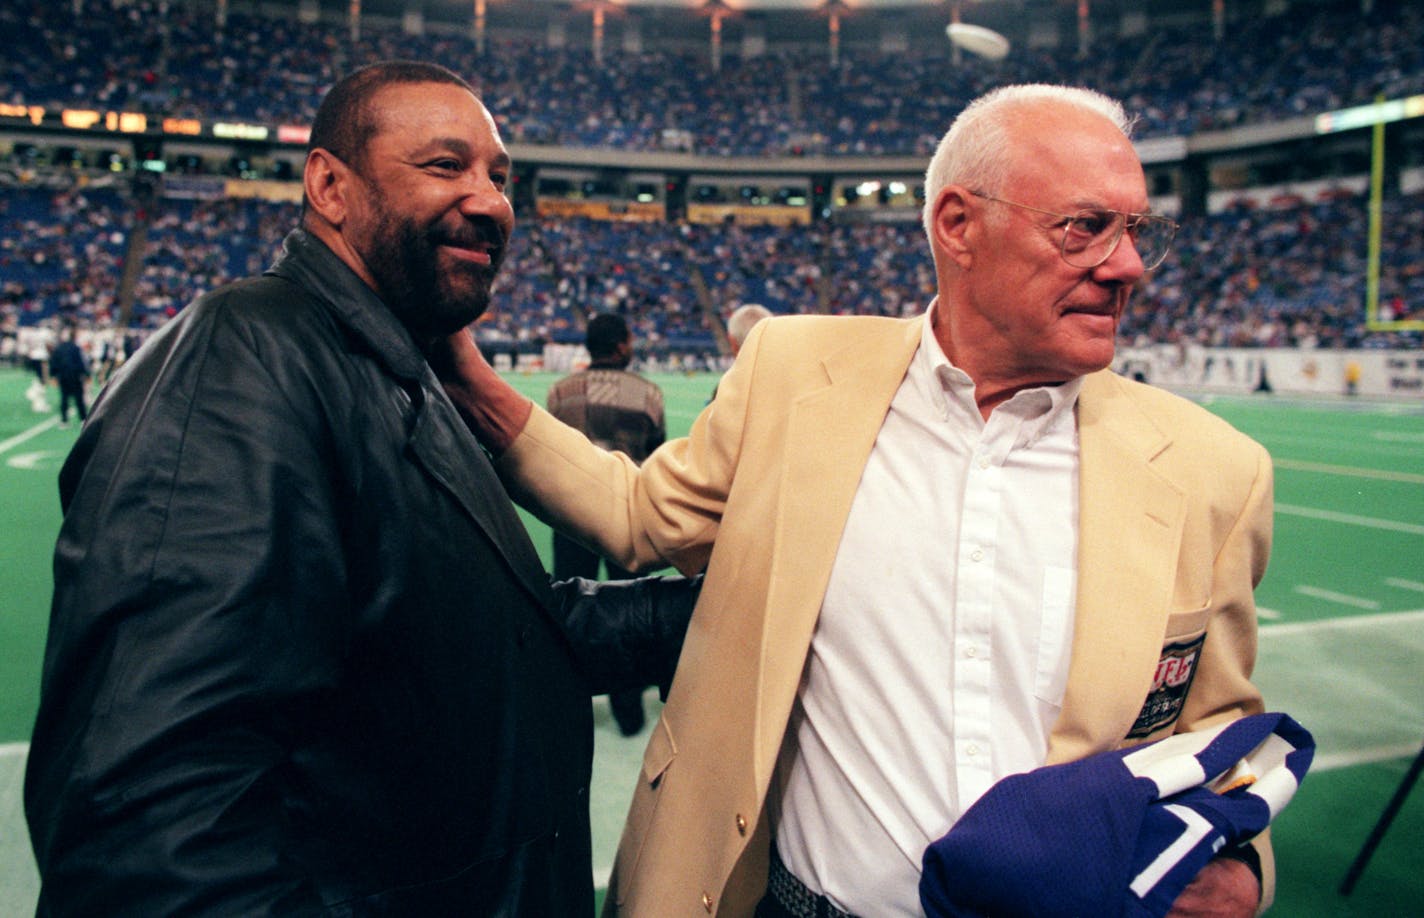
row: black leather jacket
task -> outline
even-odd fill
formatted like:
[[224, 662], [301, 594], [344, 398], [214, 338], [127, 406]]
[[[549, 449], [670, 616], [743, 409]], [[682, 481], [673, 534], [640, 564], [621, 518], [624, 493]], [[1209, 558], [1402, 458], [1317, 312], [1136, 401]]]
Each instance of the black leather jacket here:
[[103, 393], [60, 477], [65, 517], [55, 556], [56, 582], [39, 713], [26, 775], [26, 810], [42, 882], [40, 915], [588, 915], [593, 911], [587, 791], [593, 751], [589, 694], [668, 678], [697, 584], [676, 579], [641, 581], [597, 593], [577, 582], [554, 591], [507, 496], [407, 332], [367, 287], [320, 242], [299, 229], [272, 270], [201, 297], [143, 347]]

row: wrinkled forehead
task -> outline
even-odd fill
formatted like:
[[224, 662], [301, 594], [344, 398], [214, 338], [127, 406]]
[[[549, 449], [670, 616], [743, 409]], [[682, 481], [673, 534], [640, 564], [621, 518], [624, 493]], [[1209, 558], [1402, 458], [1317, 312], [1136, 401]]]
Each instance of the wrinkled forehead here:
[[1043, 205], [1062, 208], [1095, 206], [1137, 211], [1147, 206], [1145, 177], [1139, 157], [1129, 138], [1108, 118], [1090, 110], [1064, 104], [1026, 103], [1008, 119], [1007, 183], [1015, 193], [1037, 193]]

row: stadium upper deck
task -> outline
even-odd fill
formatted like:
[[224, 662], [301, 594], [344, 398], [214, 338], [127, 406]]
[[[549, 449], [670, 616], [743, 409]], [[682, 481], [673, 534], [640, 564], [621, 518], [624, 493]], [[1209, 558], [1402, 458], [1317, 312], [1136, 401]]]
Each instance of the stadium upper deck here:
[[[1060, 23], [1063, 4], [1030, 3], [1013, 50], [1002, 62], [953, 56], [939, 24], [936, 42], [925, 43], [921, 23], [898, 11], [861, 11], [847, 21], [838, 61], [832, 65], [825, 44], [771, 43], [753, 19], [741, 24], [742, 41], [724, 40], [717, 67], [708, 46], [685, 40], [706, 22], [676, 19], [680, 42], [657, 41], [667, 17], [635, 11], [614, 16], [601, 53], [565, 19], [540, 18], [543, 29], [492, 29], [483, 54], [469, 31], [473, 4], [461, 4], [466, 24], [436, 23], [419, 16], [405, 23], [368, 17], [356, 35], [347, 18], [297, 16], [300, 9], [321, 13], [316, 2], [254, 13], [233, 2], [221, 29], [212, 5], [171, 0], [84, 0], [80, 2], [4, 4], [0, 13], [7, 50], [0, 67], [0, 101], [14, 104], [124, 108], [178, 117], [228, 117], [271, 123], [309, 123], [322, 91], [344, 70], [388, 56], [436, 60], [473, 79], [511, 141], [584, 148], [655, 150], [671, 145], [707, 155], [923, 155], [966, 101], [1000, 82], [1045, 81], [1090, 85], [1122, 99], [1140, 118], [1138, 137], [1179, 136], [1317, 113], [1424, 91], [1424, 14], [1415, 4], [1270, 2], [1259, 16], [1240, 3], [1217, 37], [1210, 21], [1128, 16], [1094, 21], [1088, 46]], [[506, 17], [533, 7], [507, 3]]]
[[[870, 223], [788, 227], [610, 222], [545, 216], [522, 220], [510, 259], [501, 275], [495, 308], [481, 326], [482, 337], [500, 348], [536, 352], [545, 342], [580, 342], [582, 317], [602, 310], [625, 314], [646, 350], [716, 353], [714, 325], [743, 302], [760, 301], [780, 313], [908, 315], [925, 308], [935, 284], [922, 231], [916, 223]], [[1241, 206], [1185, 222], [1172, 258], [1144, 281], [1120, 327], [1122, 343], [1260, 347], [1418, 347], [1419, 333], [1371, 333], [1361, 310], [1363, 205], [1354, 198], [1259, 209]], [[115, 190], [57, 193], [29, 189], [0, 195], [0, 331], [61, 315], [87, 325], [108, 325], [119, 315], [116, 294], [124, 257], [129, 203]], [[146, 257], [136, 293], [135, 325], [155, 328], [200, 293], [265, 268], [297, 214], [296, 205], [252, 200], [161, 201], [147, 230]], [[1388, 205], [1389, 237], [1383, 296], [1401, 303], [1424, 304], [1424, 192], [1416, 192]]]
[[[818, 41], [769, 42], [760, 54], [727, 53], [714, 70], [702, 37], [678, 40], [654, 41], [663, 12], [645, 14], [646, 50], [632, 50], [609, 34], [601, 65], [566, 8], [560, 29], [543, 3], [535, 26], [495, 28], [483, 54], [464, 25], [366, 19], [358, 36], [326, 0], [292, 5], [231, 3], [222, 29], [210, 4], [149, 0], [0, 4], [7, 54], [0, 61], [0, 103], [148, 111], [177, 117], [240, 118], [271, 124], [309, 121], [322, 91], [337, 74], [368, 60], [397, 56], [437, 59], [475, 78], [511, 141], [573, 152], [604, 149], [579, 159], [594, 173], [614, 171], [625, 151], [684, 145], [710, 159], [823, 153], [857, 167], [868, 158], [896, 152], [916, 167], [962, 102], [996, 83], [1029, 79], [1088, 83], [1118, 95], [1143, 119], [1138, 136], [1186, 135], [1253, 126], [1424, 89], [1424, 13], [1412, 5], [1376, 3], [1362, 16], [1359, 3], [1269, 3], [1269, 14], [1236, 16], [1217, 39], [1208, 20], [1122, 19], [1095, 35], [1084, 55], [1068, 23], [1049, 47], [1031, 22], [1005, 61], [953, 60], [945, 40], [919, 41], [908, 13], [886, 13], [877, 42], [867, 13], [833, 67]], [[693, 350], [711, 348], [718, 315], [752, 299], [782, 311], [901, 313], [922, 308], [929, 294], [928, 259], [916, 225], [756, 228], [669, 223], [615, 227], [534, 214], [526, 205], [521, 220], [522, 253], [505, 278], [511, 310], [492, 317], [487, 330], [518, 346], [576, 337], [582, 314], [609, 307], [635, 316], [641, 339]], [[1320, 141], [1310, 149], [1312, 175], [1299, 176], [1299, 149], [1218, 153], [1239, 189], [1286, 180], [1352, 177], [1354, 191], [1252, 208], [1239, 202], [1184, 209], [1176, 255], [1143, 287], [1121, 329], [1125, 342], [1192, 342], [1221, 345], [1418, 346], [1420, 333], [1370, 333], [1362, 317], [1365, 202], [1358, 192], [1368, 147], [1357, 141], [1346, 151]], [[46, 316], [111, 317], [134, 208], [121, 181], [112, 191], [0, 193], [0, 318], [27, 323]], [[265, 265], [293, 212], [257, 202], [163, 200], [155, 204], [134, 306], [140, 321], [159, 322], [199, 292]], [[1424, 228], [1420, 224], [1424, 145], [1417, 121], [1389, 154], [1398, 195], [1386, 207], [1382, 299], [1404, 318], [1424, 305]], [[912, 185], [893, 216], [914, 220]], [[1063, 5], [1022, 0], [1021, 9], [1063, 11]], [[749, 19], [737, 51], [755, 50]], [[639, 12], [625, 14], [617, 29], [632, 33]], [[890, 33], [907, 39], [903, 51], [888, 51]], [[1284, 164], [1285, 176], [1262, 166], [1267, 155]], [[1165, 195], [1187, 181], [1180, 173], [1166, 182]], [[503, 14], [536, 8], [525, 2], [505, 5]]]

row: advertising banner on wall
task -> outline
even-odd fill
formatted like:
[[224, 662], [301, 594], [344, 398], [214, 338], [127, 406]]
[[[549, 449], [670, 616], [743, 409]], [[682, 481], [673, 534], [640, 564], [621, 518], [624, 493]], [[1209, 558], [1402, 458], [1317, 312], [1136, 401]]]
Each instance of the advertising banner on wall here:
[[1424, 401], [1424, 352], [1397, 350], [1362, 351], [1358, 350], [1246, 349], [1209, 348], [1196, 346], [1161, 345], [1138, 348], [1119, 348], [1114, 368], [1123, 374], [1164, 388], [1227, 393], [1269, 392], [1329, 396], [1356, 396]]

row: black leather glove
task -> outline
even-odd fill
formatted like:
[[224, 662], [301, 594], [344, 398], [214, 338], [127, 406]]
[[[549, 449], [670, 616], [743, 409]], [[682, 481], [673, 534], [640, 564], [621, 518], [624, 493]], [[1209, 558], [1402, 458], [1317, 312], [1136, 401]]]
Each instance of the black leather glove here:
[[692, 578], [677, 576], [651, 576], [632, 580], [597, 582], [576, 577], [554, 584], [556, 612], [594, 695], [657, 684], [663, 701], [670, 686], [687, 627], [704, 578], [700, 574]]

